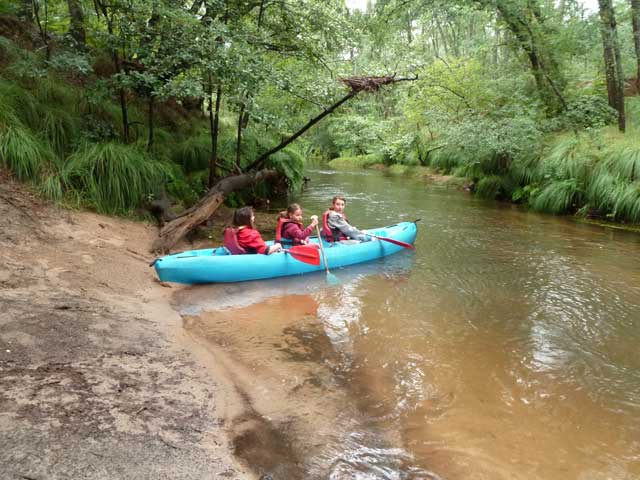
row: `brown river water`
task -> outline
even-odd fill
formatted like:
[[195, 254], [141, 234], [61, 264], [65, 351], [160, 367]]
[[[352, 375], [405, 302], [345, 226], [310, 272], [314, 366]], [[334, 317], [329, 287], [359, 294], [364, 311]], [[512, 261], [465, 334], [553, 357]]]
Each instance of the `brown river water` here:
[[364, 228], [421, 218], [415, 252], [405, 251], [377, 262], [336, 270], [340, 285], [328, 285], [324, 274], [234, 284], [195, 286], [181, 290], [174, 299], [193, 338], [213, 349], [234, 383], [247, 408], [228, 424], [235, 437], [236, 452], [260, 474], [267, 473], [274, 479], [312, 478], [345, 479], [519, 479], [567, 480], [640, 479], [640, 234], [602, 228], [472, 198], [458, 191], [367, 171], [350, 173], [315, 170], [308, 188], [295, 199], [305, 207], [305, 216], [321, 213], [336, 192], [347, 195], [347, 213], [354, 224]]

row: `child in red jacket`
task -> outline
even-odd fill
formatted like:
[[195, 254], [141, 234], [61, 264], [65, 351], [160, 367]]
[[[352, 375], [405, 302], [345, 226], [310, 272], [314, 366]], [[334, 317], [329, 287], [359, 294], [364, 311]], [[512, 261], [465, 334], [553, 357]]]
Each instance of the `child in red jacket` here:
[[254, 225], [255, 215], [252, 207], [244, 207], [239, 209], [234, 213], [233, 224], [236, 228], [237, 232], [237, 239], [238, 245], [249, 253], [269, 254], [281, 251], [282, 247], [280, 243], [275, 243], [271, 246], [267, 246], [258, 230], [256, 230]]

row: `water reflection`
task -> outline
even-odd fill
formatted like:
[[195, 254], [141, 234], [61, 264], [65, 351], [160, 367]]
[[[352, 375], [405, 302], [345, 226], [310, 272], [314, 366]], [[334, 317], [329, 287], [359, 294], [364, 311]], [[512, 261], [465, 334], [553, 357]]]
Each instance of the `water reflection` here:
[[264, 402], [263, 413], [286, 427], [306, 456], [304, 469], [308, 478], [409, 478], [561, 480], [567, 479], [640, 478], [640, 272], [640, 236], [610, 231], [466, 197], [461, 193], [368, 172], [315, 171], [310, 188], [298, 199], [308, 213], [321, 213], [335, 193], [347, 194], [349, 218], [358, 226], [369, 227], [394, 223], [400, 218], [421, 218], [416, 253], [404, 252], [374, 263], [333, 271], [343, 282], [335, 288], [326, 284], [324, 273], [245, 284], [191, 287], [176, 298], [183, 312], [196, 313], [204, 335], [212, 341], [222, 339], [233, 354], [255, 368], [251, 374]]
[[[271, 297], [314, 293], [333, 288], [327, 282], [326, 273], [322, 271], [298, 276], [282, 277], [274, 279], [228, 284], [216, 284], [194, 285], [180, 290], [174, 297], [174, 303], [180, 313], [184, 315], [195, 315], [203, 311], [210, 311], [247, 306], [264, 300]], [[380, 259], [376, 261], [332, 270], [331, 272], [338, 277], [340, 284], [338, 288], [355, 284], [365, 277], [374, 276], [391, 281], [395, 281], [408, 275], [411, 270], [415, 257], [414, 252], [405, 250], [391, 256]]]

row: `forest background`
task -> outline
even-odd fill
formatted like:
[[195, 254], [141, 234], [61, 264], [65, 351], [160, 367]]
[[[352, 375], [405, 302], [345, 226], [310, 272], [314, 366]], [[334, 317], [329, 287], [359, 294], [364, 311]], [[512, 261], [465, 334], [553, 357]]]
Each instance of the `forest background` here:
[[111, 0], [0, 0], [0, 164], [56, 202], [114, 214], [128, 214], [159, 199], [189, 213], [202, 208], [202, 200], [214, 192], [231, 206], [254, 202], [300, 187], [306, 162], [328, 162], [336, 168], [376, 166], [403, 175], [437, 172], [463, 178], [477, 196], [521, 203], [541, 211], [593, 216], [623, 222], [640, 223], [640, 101], [640, 0], [599, 0], [597, 10], [586, 10], [582, 3], [570, 0], [380, 0], [367, 2], [365, 10], [349, 9], [343, 0]]

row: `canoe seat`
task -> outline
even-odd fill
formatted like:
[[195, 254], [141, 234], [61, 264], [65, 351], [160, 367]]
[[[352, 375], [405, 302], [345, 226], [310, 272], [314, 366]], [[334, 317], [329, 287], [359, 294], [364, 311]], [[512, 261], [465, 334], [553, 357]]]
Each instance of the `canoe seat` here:
[[247, 254], [248, 252], [242, 247], [239, 244], [237, 236], [237, 229], [231, 227], [227, 227], [224, 231], [223, 244], [232, 255], [236, 255]]

